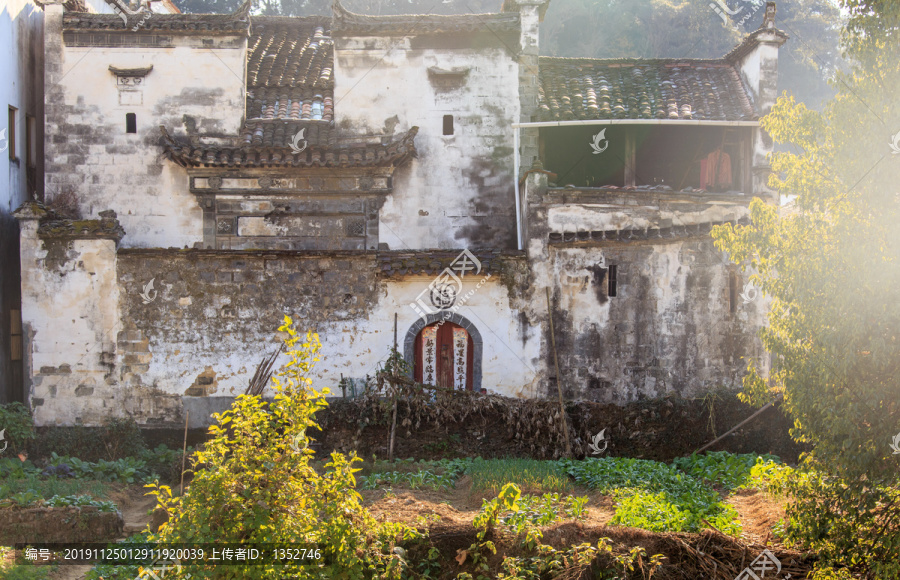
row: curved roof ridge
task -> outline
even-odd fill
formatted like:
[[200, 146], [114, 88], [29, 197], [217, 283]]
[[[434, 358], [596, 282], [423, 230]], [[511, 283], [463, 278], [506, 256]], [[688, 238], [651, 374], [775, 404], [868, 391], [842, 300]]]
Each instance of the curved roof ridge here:
[[472, 31], [482, 28], [487, 29], [494, 33], [518, 32], [520, 27], [520, 17], [519, 12], [479, 13], [452, 15], [430, 14], [372, 15], [353, 13], [346, 9], [339, 0], [334, 0], [332, 18], [334, 32], [378, 35], [397, 34], [403, 35], [424, 34], [442, 34]]

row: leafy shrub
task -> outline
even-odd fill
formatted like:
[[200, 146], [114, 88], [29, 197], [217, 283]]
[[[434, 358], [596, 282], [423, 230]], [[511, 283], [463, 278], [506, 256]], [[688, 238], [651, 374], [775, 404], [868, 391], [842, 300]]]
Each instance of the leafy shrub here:
[[234, 577], [253, 579], [278, 577], [363, 579], [368, 577], [399, 578], [403, 561], [391, 552], [397, 537], [408, 540], [418, 536], [414, 529], [398, 524], [379, 524], [362, 506], [355, 485], [353, 462], [359, 459], [334, 452], [321, 475], [309, 465], [314, 453], [308, 446], [308, 430], [318, 428], [313, 415], [327, 404], [324, 399], [327, 389], [317, 393], [308, 377], [320, 345], [317, 334], [308, 333], [302, 345], [290, 318], [285, 316], [285, 323], [279, 330], [288, 333], [287, 348], [291, 360], [273, 380], [276, 395], [272, 403], [264, 403], [259, 396], [240, 395], [229, 410], [215, 416], [218, 424], [210, 427], [211, 440], [192, 456], [193, 480], [183, 497], [173, 497], [169, 486], [148, 485], [169, 517], [157, 534], [148, 535], [150, 541], [163, 544], [217, 542], [259, 544], [302, 543], [318, 547], [323, 557], [314, 564], [213, 566], [195, 565], [183, 567], [193, 578]]
[[22, 461], [17, 458], [0, 458], [0, 479], [11, 478], [24, 478], [30, 475], [34, 475], [41, 472], [30, 460]]
[[[165, 444], [161, 444], [153, 449], [146, 449], [137, 456], [146, 463], [148, 471], [152, 473], [158, 473], [164, 481], [176, 481], [180, 478], [182, 463], [182, 450], [168, 448]], [[194, 450], [189, 447], [186, 453], [191, 454]]]
[[[786, 491], [795, 500], [786, 507], [787, 524], [785, 528], [787, 539], [819, 553], [822, 558], [822, 578], [828, 578], [823, 566], [834, 563], [849, 567], [867, 567], [873, 579], [900, 579], [900, 523], [895, 506], [900, 505], [900, 488], [868, 484], [864, 497], [856, 495], [863, 482], [855, 482], [852, 486], [838, 478], [817, 471], [805, 470], [787, 480]], [[854, 497], [856, 501], [850, 510], [847, 506], [848, 497]], [[831, 572], [838, 578], [844, 572]]]
[[743, 488], [753, 488], [762, 490], [771, 495], [778, 497], [786, 495], [789, 483], [792, 479], [801, 475], [793, 468], [789, 466], [771, 461], [763, 461], [761, 458], [751, 469], [750, 476]]
[[109, 416], [105, 419], [100, 435], [106, 451], [106, 460], [112, 461], [139, 455], [147, 449], [146, 445], [137, 422], [132, 417], [121, 418]]
[[32, 416], [27, 408], [18, 401], [6, 404], [0, 405], [0, 429], [4, 434], [4, 441], [8, 443], [5, 453], [17, 454], [25, 449], [26, 444], [34, 438], [34, 429]]
[[724, 452], [710, 452], [703, 455], [693, 454], [687, 457], [681, 457], [674, 460], [671, 465], [676, 468], [694, 477], [705, 480], [711, 484], [721, 487], [728, 491], [746, 486], [751, 478], [751, 471], [758, 461], [780, 463], [780, 459], [773, 455], [741, 454], [735, 454]]

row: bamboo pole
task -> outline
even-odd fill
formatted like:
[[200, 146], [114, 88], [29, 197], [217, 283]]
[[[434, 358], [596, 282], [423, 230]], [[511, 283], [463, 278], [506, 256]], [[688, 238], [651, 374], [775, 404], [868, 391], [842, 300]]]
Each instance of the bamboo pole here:
[[[392, 378], [387, 380], [391, 386], [393, 401], [392, 423], [390, 435], [389, 448], [389, 462], [394, 463], [394, 449], [396, 428], [398, 408], [398, 398], [396, 380], [397, 373], [396, 364], [393, 364], [391, 371]], [[395, 313], [394, 324], [394, 344], [392, 354], [393, 357], [397, 350], [397, 313]]]
[[187, 410], [186, 415], [184, 435], [183, 448], [183, 452], [181, 474], [180, 494], [183, 496], [184, 490], [184, 477], [186, 454], [186, 443], [189, 420], [189, 410]]
[[708, 443], [693, 453], [700, 453], [723, 439], [737, 430], [741, 427], [755, 418], [770, 407], [779, 402], [783, 398], [780, 396], [775, 400], [768, 403], [743, 421], [721, 436]]
[[556, 379], [559, 403], [568, 457], [572, 457], [573, 453], [569, 433], [567, 415], [564, 405], [563, 400], [561, 384], [561, 377], [558, 360], [558, 355], [555, 340], [555, 333], [553, 321], [553, 314], [551, 304], [549, 287], [545, 287], [549, 318], [551, 339], [557, 375]]

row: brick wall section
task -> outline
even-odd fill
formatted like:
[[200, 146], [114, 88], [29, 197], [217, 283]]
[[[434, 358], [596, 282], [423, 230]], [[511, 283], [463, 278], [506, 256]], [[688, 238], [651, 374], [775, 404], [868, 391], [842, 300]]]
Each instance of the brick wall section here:
[[[123, 327], [118, 337], [119, 382], [121, 386], [153, 386], [173, 395], [203, 396], [239, 394], [224, 389], [247, 384], [264, 352], [270, 352], [275, 344], [275, 334], [286, 313], [295, 319], [298, 330], [325, 331], [327, 325], [366, 318], [377, 301], [375, 254], [328, 252], [299, 254], [279, 251], [229, 252], [198, 250], [121, 250], [117, 259]], [[152, 278], [153, 290], [144, 295], [153, 300], [146, 304], [141, 295]]]

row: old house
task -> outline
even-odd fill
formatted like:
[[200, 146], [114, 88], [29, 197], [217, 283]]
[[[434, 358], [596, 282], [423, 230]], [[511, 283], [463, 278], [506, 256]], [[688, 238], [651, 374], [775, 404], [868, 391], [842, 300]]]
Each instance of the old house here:
[[0, 404], [14, 401], [25, 402], [21, 315], [19, 261], [19, 229], [12, 212], [28, 199], [42, 195], [43, 125], [43, 14], [39, 6], [30, 0], [5, 0], [0, 15], [0, 102], [6, 109], [0, 122]]
[[[368, 16], [351, 13], [335, 2], [332, 17], [288, 18], [249, 16], [249, 3], [231, 15], [150, 14], [136, 27], [113, 15], [46, 4], [46, 199], [72, 191], [82, 219], [61, 219], [38, 203], [25, 204], [17, 211], [21, 229], [22, 303], [26, 388], [38, 424], [94, 424], [109, 414], [128, 413], [147, 426], [180, 424], [187, 410], [195, 427], [243, 391], [261, 359], [277, 347], [276, 329], [285, 313], [319, 334], [323, 343], [316, 384], [336, 390], [342, 376], [351, 395], [385, 358], [394, 339], [421, 381], [522, 397], [543, 397], [561, 385], [567, 398], [620, 402], [672, 392], [691, 394], [716, 385], [738, 386], [747, 361], [764, 356], [756, 334], [766, 305], [708, 236], [712, 225], [746, 220], [753, 196], [778, 201], [765, 186], [771, 142], [757, 122], [774, 103], [778, 48], [787, 37], [775, 28], [775, 3], [768, 3], [762, 25], [729, 54], [716, 60], [600, 60], [539, 57], [538, 31], [549, 0], [505, 0], [496, 14]], [[550, 333], [552, 315], [560, 372], [557, 376]]]

